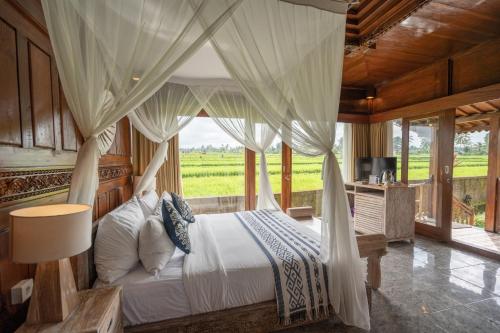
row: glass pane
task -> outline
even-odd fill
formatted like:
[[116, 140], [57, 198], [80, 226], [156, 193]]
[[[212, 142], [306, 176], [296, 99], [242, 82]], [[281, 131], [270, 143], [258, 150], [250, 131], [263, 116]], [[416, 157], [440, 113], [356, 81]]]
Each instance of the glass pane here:
[[436, 116], [431, 118], [421, 119], [410, 121], [409, 134], [409, 148], [408, 177], [409, 183], [416, 187], [416, 221], [422, 223], [437, 226], [436, 219], [436, 213], [437, 191], [436, 187], [437, 167], [437, 143], [438, 121]]
[[453, 195], [453, 232], [465, 235], [473, 231], [472, 227], [478, 227], [484, 229], [487, 188], [488, 156], [488, 151], [489, 131], [484, 131], [463, 132], [455, 133], [454, 148]]
[[179, 133], [180, 149], [180, 159], [183, 189], [184, 195], [196, 214], [205, 213], [215, 213], [232, 212], [244, 210], [245, 205], [244, 194], [244, 178], [245, 172], [244, 147], [219, 128], [212, 119], [205, 117], [197, 117]]

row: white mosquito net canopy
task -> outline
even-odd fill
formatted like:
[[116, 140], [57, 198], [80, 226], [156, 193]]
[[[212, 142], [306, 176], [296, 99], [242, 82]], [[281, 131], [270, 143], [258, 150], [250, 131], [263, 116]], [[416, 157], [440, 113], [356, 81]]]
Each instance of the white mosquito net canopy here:
[[[341, 85], [347, 1], [341, 0], [111, 0], [41, 0], [63, 88], [75, 120], [86, 141], [78, 154], [68, 201], [92, 204], [98, 183], [97, 171], [98, 159], [108, 149], [113, 137], [113, 124], [127, 114], [136, 128], [153, 141], [162, 143], [141, 181], [140, 190], [148, 188], [152, 178], [165, 159], [168, 139], [174, 135], [194, 117], [203, 107], [225, 131], [247, 147], [259, 153], [265, 162], [264, 152], [276, 135], [298, 152], [311, 156], [324, 155], [323, 180], [321, 258], [328, 272], [330, 302], [341, 319], [347, 324], [369, 329], [370, 325], [367, 299], [359, 255], [349, 207], [339, 166], [333, 151]], [[261, 163], [261, 187], [258, 208], [280, 209], [270, 189], [265, 163]]]

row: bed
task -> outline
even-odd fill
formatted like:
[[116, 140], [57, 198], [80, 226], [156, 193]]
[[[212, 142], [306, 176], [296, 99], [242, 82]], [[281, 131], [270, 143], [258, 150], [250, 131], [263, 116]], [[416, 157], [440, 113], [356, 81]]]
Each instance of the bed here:
[[[262, 332], [278, 330], [285, 327], [278, 314], [275, 287], [276, 276], [265, 250], [248, 227], [246, 220], [267, 218], [288, 226], [301, 237], [299, 241], [306, 239], [319, 247], [320, 234], [304, 223], [295, 221], [281, 212], [253, 211], [248, 212], [202, 215], [196, 215], [197, 222], [189, 227], [189, 236], [194, 238], [192, 252], [188, 255], [177, 249], [167, 266], [156, 276], [148, 274], [140, 264], [125, 276], [114, 282], [123, 286], [122, 310], [125, 319], [126, 331], [132, 332], [237, 331]], [[385, 253], [386, 242], [384, 235], [366, 235], [357, 237], [361, 256], [368, 258], [367, 292], [370, 297], [370, 290], [378, 288], [380, 284], [380, 259]], [[287, 323], [286, 327], [303, 325], [329, 317], [325, 315], [309, 319], [303, 318]], [[99, 287], [103, 285], [98, 279], [93, 287]]]

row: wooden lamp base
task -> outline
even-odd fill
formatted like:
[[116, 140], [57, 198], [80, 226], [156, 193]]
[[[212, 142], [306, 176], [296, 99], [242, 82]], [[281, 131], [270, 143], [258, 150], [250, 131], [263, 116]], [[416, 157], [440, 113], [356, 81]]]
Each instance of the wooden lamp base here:
[[59, 322], [66, 319], [80, 303], [69, 258], [65, 258], [55, 261], [45, 262], [37, 264], [33, 290], [26, 321], [27, 325], [36, 324]]

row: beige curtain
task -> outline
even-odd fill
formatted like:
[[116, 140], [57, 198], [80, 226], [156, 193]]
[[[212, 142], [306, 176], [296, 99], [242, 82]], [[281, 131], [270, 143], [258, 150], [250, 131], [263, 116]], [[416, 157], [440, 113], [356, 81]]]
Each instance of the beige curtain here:
[[388, 156], [388, 151], [387, 147], [388, 137], [387, 122], [381, 122], [375, 123], [370, 124], [370, 157], [383, 157]]
[[[168, 141], [168, 149], [167, 160], [159, 170], [156, 176], [156, 189], [159, 194], [163, 193], [164, 191], [175, 192], [182, 195], [182, 181], [180, 169], [179, 142], [177, 134]], [[153, 142], [149, 140], [134, 128], [133, 131], [133, 159], [134, 175], [142, 175], [152, 158], [159, 144]]]
[[353, 178], [355, 175], [355, 162], [357, 158], [364, 157], [370, 157], [370, 124], [364, 124], [352, 123], [352, 143], [351, 166], [351, 177], [350, 181], [354, 180]]

